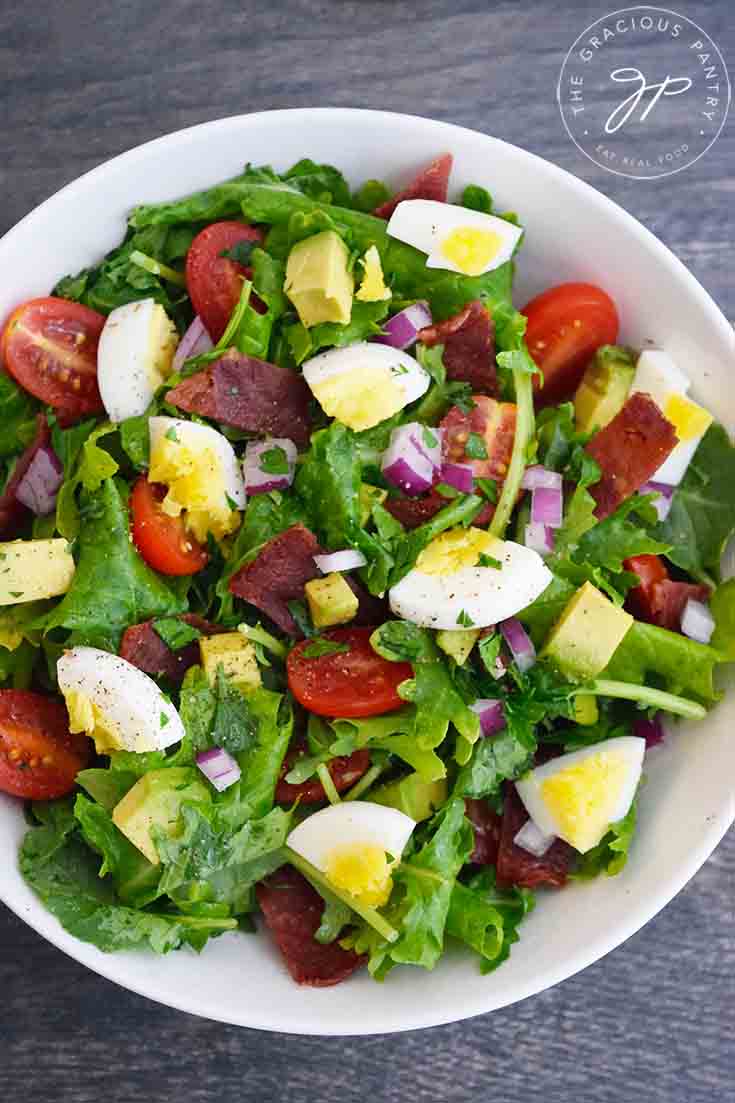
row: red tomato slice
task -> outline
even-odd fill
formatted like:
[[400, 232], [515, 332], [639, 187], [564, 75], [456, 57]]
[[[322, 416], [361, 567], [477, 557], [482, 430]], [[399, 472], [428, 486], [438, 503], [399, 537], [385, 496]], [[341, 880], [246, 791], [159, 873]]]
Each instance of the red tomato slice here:
[[89, 739], [83, 735], [73, 735], [69, 733], [67, 711], [61, 701], [28, 691], [6, 689], [0, 691], [0, 790], [17, 797], [38, 800], [56, 799], [70, 792], [74, 786], [77, 773], [88, 765], [91, 754]]
[[543, 388], [538, 378], [534, 379], [538, 405], [548, 405], [570, 397], [579, 383], [589, 361], [597, 348], [605, 344], [613, 344], [617, 340], [619, 325], [618, 313], [613, 301], [600, 287], [584, 283], [566, 283], [547, 290], [530, 301], [521, 311], [528, 319], [526, 339], [531, 356], [544, 374]]
[[231, 249], [240, 242], [263, 242], [263, 233], [256, 228], [236, 221], [222, 221], [209, 225], [195, 237], [189, 249], [186, 260], [186, 276], [187, 288], [196, 312], [200, 316], [214, 343], [219, 340], [239, 299], [243, 280], [251, 273], [246, 267], [221, 255], [223, 251]]
[[82, 305], [51, 296], [27, 301], [15, 310], [8, 319], [0, 339], [0, 359], [17, 383], [37, 398], [58, 410], [66, 422], [104, 411], [97, 383], [97, 346], [106, 317]]
[[296, 645], [289, 654], [287, 665], [288, 684], [296, 699], [310, 712], [329, 717], [362, 717], [378, 715], [400, 708], [403, 703], [397, 692], [398, 685], [414, 676], [410, 664], [390, 662], [377, 654], [370, 645], [370, 637], [374, 629], [369, 627], [348, 627], [331, 630], [319, 638], [349, 645], [349, 651], [333, 653], [316, 658], [303, 657], [303, 653], [311, 641], [305, 640]]
[[161, 510], [160, 503], [166, 495], [166, 488], [159, 484], [151, 484], [143, 474], [137, 481], [132, 491], [130, 503], [132, 518], [131, 529], [133, 541], [138, 551], [149, 566], [163, 574], [177, 576], [193, 574], [202, 569], [208, 561], [208, 555], [205, 549], [187, 533], [182, 517], [170, 517]]

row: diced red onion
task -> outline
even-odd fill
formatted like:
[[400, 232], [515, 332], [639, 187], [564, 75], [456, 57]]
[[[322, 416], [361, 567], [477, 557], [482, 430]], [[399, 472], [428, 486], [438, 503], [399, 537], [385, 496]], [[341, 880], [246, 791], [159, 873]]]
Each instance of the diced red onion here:
[[649, 482], [640, 487], [639, 494], [643, 495], [655, 493], [659, 496], [654, 499], [652, 503], [657, 513], [659, 521], [663, 522], [667, 518], [671, 508], [675, 487], [665, 484], [657, 482]]
[[526, 525], [524, 539], [525, 546], [535, 551], [541, 556], [545, 556], [553, 552], [554, 548], [554, 530], [547, 525], [535, 522], [531, 522]]
[[531, 490], [548, 489], [562, 489], [562, 474], [545, 468], [541, 465], [532, 465], [525, 469], [521, 485], [523, 489]]
[[432, 325], [432, 316], [427, 302], [422, 301], [411, 305], [395, 315], [382, 324], [384, 333], [374, 338], [375, 341], [403, 350], [416, 342], [418, 331], [425, 327]]
[[224, 791], [239, 780], [241, 776], [241, 770], [236, 760], [225, 750], [220, 747], [197, 753], [196, 760], [197, 766], [205, 776], [219, 792]]
[[[293, 483], [297, 457], [297, 447], [289, 438], [269, 438], [264, 441], [252, 441], [247, 444], [243, 470], [246, 491], [249, 495], [287, 489]], [[287, 473], [275, 474], [262, 470], [262, 455], [274, 448], [279, 448], [284, 451], [288, 465]]]
[[180, 371], [185, 361], [190, 358], [210, 351], [213, 347], [213, 342], [200, 317], [197, 315], [184, 334], [177, 348], [172, 364], [172, 372]]
[[633, 732], [635, 736], [645, 740], [647, 749], [663, 742], [665, 737], [665, 733], [661, 719], [661, 714], [657, 713], [652, 719], [641, 717], [635, 720], [633, 726]]
[[551, 848], [556, 836], [545, 834], [533, 820], [529, 819], [520, 829], [513, 839], [513, 843], [536, 857], [541, 857]]
[[352, 549], [346, 549], [330, 553], [317, 555], [313, 557], [316, 566], [325, 574], [349, 571], [366, 565], [367, 559], [360, 551]]
[[531, 668], [536, 663], [536, 653], [534, 645], [521, 624], [516, 618], [510, 618], [499, 624], [500, 630], [508, 646], [519, 669], [525, 671]]
[[531, 518], [532, 523], [542, 524], [554, 529], [561, 527], [563, 512], [563, 493], [561, 488], [551, 488], [541, 487], [533, 490], [532, 495]]
[[398, 427], [392, 431], [390, 442], [382, 457], [381, 468], [384, 477], [412, 497], [430, 489], [434, 482], [435, 472], [432, 461], [419, 451], [412, 439], [411, 425]]
[[477, 699], [469, 708], [479, 716], [481, 732], [483, 736], [490, 736], [504, 729], [506, 724], [502, 701], [495, 699]]
[[448, 462], [442, 465], [440, 476], [440, 481], [454, 488], [463, 493], [470, 494], [474, 488], [474, 472], [471, 464], [456, 463]]
[[702, 602], [690, 598], [685, 605], [681, 619], [681, 632], [691, 639], [703, 644], [709, 643], [715, 628], [715, 620], [708, 606]]
[[48, 445], [42, 445], [36, 452], [15, 490], [16, 499], [38, 516], [46, 516], [53, 512], [56, 502], [56, 496], [63, 479], [63, 466], [52, 448]]
[[431, 463], [437, 477], [441, 471], [442, 463], [443, 429], [425, 427], [419, 423], [411, 423], [403, 428], [410, 429], [410, 438], [416, 449], [421, 454]]

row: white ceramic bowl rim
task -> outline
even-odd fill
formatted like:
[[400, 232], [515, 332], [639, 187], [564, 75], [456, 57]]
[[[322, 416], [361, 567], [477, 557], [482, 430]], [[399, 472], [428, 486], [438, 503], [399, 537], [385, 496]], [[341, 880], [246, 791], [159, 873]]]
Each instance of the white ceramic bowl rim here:
[[[476, 958], [451, 950], [434, 974], [397, 968], [382, 987], [363, 976], [332, 990], [302, 990], [291, 984], [267, 941], [259, 935], [255, 949], [262, 971], [250, 949], [254, 943], [215, 940], [199, 959], [185, 952], [162, 960], [139, 954], [105, 955], [69, 936], [26, 888], [15, 868], [0, 867], [0, 899], [43, 937], [101, 975], [147, 997], [185, 1011], [248, 1027], [303, 1034], [368, 1034], [414, 1029], [463, 1019], [522, 1000], [582, 970], [634, 934], [676, 895], [707, 859], [735, 818], [735, 797], [699, 766], [699, 776], [713, 782], [717, 804], [698, 810], [687, 825], [693, 839], [674, 864], [637, 900], [641, 875], [658, 871], [655, 817], [645, 815], [642, 830], [653, 837], [634, 854], [615, 891], [633, 898], [608, 928], [599, 924], [600, 906], [614, 902], [605, 879], [569, 890], [565, 914], [593, 933], [587, 939], [572, 937], [564, 952], [555, 954], [556, 897], [544, 896], [513, 951], [510, 962], [478, 984]], [[106, 185], [122, 174], [133, 202], [173, 197], [233, 175], [244, 158], [222, 152], [228, 142], [271, 134], [274, 154], [247, 159], [289, 163], [304, 155], [343, 164], [366, 163], [365, 148], [373, 141], [373, 167], [362, 174], [403, 181], [413, 168], [445, 149], [460, 154], [462, 182], [486, 183], [492, 191], [495, 178], [505, 176], [504, 198], [528, 191], [525, 172], [539, 181], [531, 207], [517, 204], [529, 230], [524, 250], [540, 249], [523, 287], [534, 292], [552, 283], [594, 276], [595, 261], [572, 254], [560, 240], [570, 231], [568, 223], [534, 217], [534, 205], [544, 206], [543, 192], [565, 193], [577, 203], [583, 238], [597, 218], [606, 229], [605, 247], [618, 265], [616, 237], [635, 250], [635, 268], [659, 270], [671, 301], [690, 306], [688, 322], [709, 349], [704, 358], [702, 394], [715, 408], [723, 402], [715, 381], [724, 359], [732, 364], [735, 347], [731, 328], [710, 297], [676, 257], [643, 226], [597, 191], [554, 165], [506, 143], [451, 124], [387, 112], [328, 107], [273, 111], [221, 119], [168, 134], [113, 158], [70, 183], [38, 207], [0, 239], [0, 265], [5, 273], [22, 270], [8, 302], [0, 296], [0, 318], [12, 303], [48, 292], [48, 284], [21, 264], [23, 247], [44, 223], [64, 218], [99, 189], [99, 211], [104, 213]], [[102, 242], [91, 211], [87, 226], [79, 224], [75, 247], [57, 262], [56, 277], [93, 259], [117, 243], [108, 215]], [[680, 782], [683, 735], [677, 735], [651, 766], [659, 790]], [[188, 168], [178, 189], [172, 171], [163, 192], [145, 174], [146, 166], [161, 161], [161, 155]], [[13, 848], [22, 831], [10, 802], [0, 797], [0, 830], [9, 823]], [[623, 275], [618, 275], [617, 299], [625, 321], [627, 291]], [[728, 722], [715, 714], [706, 724], [717, 731], [718, 747], [726, 755], [719, 731]], [[206, 146], [215, 155], [195, 158], [202, 166], [192, 169], [192, 149]], [[648, 337], [657, 310], [654, 304], [637, 339]], [[732, 409], [717, 412], [731, 430], [735, 420]], [[522, 170], [511, 187], [505, 162]], [[244, 987], [240, 1003], [231, 993], [238, 980]], [[523, 955], [537, 958], [538, 969], [530, 968]], [[686, 334], [677, 334], [674, 342], [686, 347]], [[631, 296], [627, 305], [634, 316], [637, 302]], [[650, 290], [652, 284], [641, 275], [642, 286]]]

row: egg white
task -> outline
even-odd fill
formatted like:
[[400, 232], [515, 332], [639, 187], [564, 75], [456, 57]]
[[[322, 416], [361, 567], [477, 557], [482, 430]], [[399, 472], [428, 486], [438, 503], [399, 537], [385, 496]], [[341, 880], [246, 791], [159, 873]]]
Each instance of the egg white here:
[[523, 229], [497, 216], [437, 201], [416, 199], [403, 201], [396, 208], [388, 223], [387, 234], [428, 254], [426, 267], [443, 269], [463, 274], [463, 270], [441, 252], [442, 243], [454, 231], [460, 228], [473, 228], [494, 233], [501, 239], [501, 247], [482, 271], [487, 272], [510, 260], [523, 233]]
[[[487, 627], [513, 616], [533, 602], [548, 586], [553, 576], [539, 554], [531, 549], [510, 541], [502, 541], [492, 548], [491, 555], [501, 561], [501, 568], [472, 566], [441, 574], [426, 574], [415, 567], [388, 592], [391, 610], [401, 618], [426, 627], [449, 630], [465, 627]], [[462, 624], [458, 619], [463, 613]]]
[[[561, 837], [584, 853], [599, 843], [611, 825], [624, 817], [630, 808], [640, 780], [646, 747], [645, 740], [634, 736], [624, 736], [605, 741], [558, 757], [534, 769], [516, 782], [516, 788], [529, 815], [544, 834]], [[566, 833], [555, 811], [545, 800], [542, 788], [543, 783], [597, 755], [609, 756], [626, 767], [622, 783], [614, 792], [608, 789], [599, 805], [590, 809], [588, 819], [577, 827], [577, 834]], [[580, 845], [581, 837], [586, 841]]]
[[231, 443], [219, 432], [212, 427], [171, 417], [157, 416], [149, 419], [149, 428], [150, 448], [152, 453], [166, 433], [174, 432], [178, 443], [195, 454], [205, 449], [211, 449], [219, 460], [223, 476], [225, 493], [229, 496], [237, 509], [244, 509], [247, 501], [247, 497], [241, 468]]
[[64, 652], [57, 662], [57, 675], [59, 688], [64, 696], [72, 691], [82, 694], [96, 706], [120, 749], [136, 752], [161, 750], [184, 739], [184, 727], [177, 711], [149, 676], [121, 657], [93, 647], [78, 646]]
[[415, 821], [398, 810], [367, 801], [356, 800], [330, 806], [309, 816], [290, 833], [287, 842], [289, 847], [321, 871], [325, 872], [335, 851], [363, 846], [374, 846], [384, 851], [393, 859], [399, 859], [416, 825]]
[[178, 340], [175, 329], [160, 305], [151, 298], [126, 304], [113, 310], [108, 317], [99, 339], [97, 358], [97, 380], [103, 404], [110, 420], [117, 423], [129, 417], [143, 415], [169, 371]]

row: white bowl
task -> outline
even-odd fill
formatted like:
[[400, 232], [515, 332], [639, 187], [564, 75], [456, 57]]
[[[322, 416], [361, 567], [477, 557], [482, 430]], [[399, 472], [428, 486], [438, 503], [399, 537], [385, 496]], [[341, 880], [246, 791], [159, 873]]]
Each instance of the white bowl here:
[[[246, 160], [284, 169], [303, 155], [338, 165], [354, 184], [376, 176], [397, 185], [441, 151], [454, 154], [453, 193], [472, 181], [488, 186], [503, 207], [517, 210], [528, 232], [519, 267], [516, 302], [565, 279], [599, 282], [616, 300], [623, 323], [622, 338], [634, 344], [650, 339], [666, 347], [694, 378], [694, 392], [732, 431], [735, 426], [734, 345], [732, 329], [711, 299], [684, 266], [637, 221], [592, 188], [536, 156], [487, 136], [440, 122], [387, 113], [341, 109], [304, 109], [234, 117], [180, 131], [123, 154], [73, 182], [30, 214], [0, 241], [0, 318], [24, 298], [46, 294], [60, 276], [93, 262], [122, 238], [126, 213], [137, 204], [176, 197], [236, 174]], [[624, 874], [542, 895], [507, 963], [496, 973], [483, 978], [473, 954], [452, 950], [433, 973], [398, 967], [382, 986], [363, 974], [333, 989], [299, 989], [292, 983], [266, 936], [227, 935], [211, 943], [200, 957], [185, 950], [160, 959], [149, 953], [106, 955], [66, 934], [20, 879], [14, 858], [25, 827], [19, 802], [0, 798], [0, 899], [49, 941], [102, 975], [130, 989], [177, 1008], [227, 1022], [264, 1029], [307, 1034], [365, 1034], [398, 1031], [445, 1023], [503, 1007], [566, 979], [615, 948], [655, 915], [701, 867], [735, 817], [733, 733], [735, 698], [728, 699], [701, 724], [681, 725], [665, 746], [648, 755], [638, 835]]]

